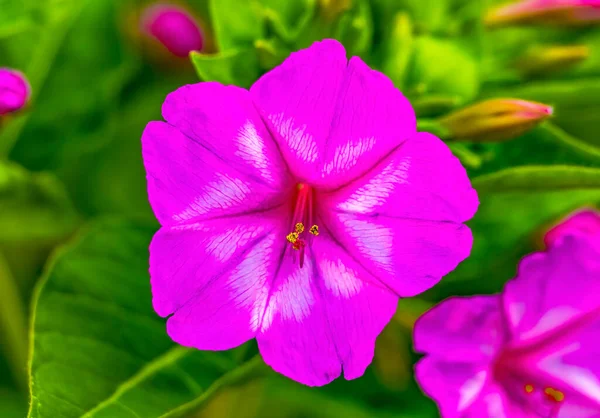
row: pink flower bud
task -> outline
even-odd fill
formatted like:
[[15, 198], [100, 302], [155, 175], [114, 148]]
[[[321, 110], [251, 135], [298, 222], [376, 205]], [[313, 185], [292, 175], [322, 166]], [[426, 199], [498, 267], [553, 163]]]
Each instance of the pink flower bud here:
[[439, 120], [440, 124], [447, 130], [452, 139], [462, 140], [496, 141], [511, 139], [525, 132], [543, 120], [551, 116], [554, 108], [545, 104], [518, 99], [501, 98], [482, 101], [451, 113]]
[[147, 8], [142, 15], [141, 24], [143, 32], [159, 41], [173, 54], [179, 57], [187, 57], [191, 51], [201, 51], [204, 45], [204, 39], [200, 26], [188, 12], [181, 8], [173, 5], [161, 4], [156, 4]]
[[6, 114], [18, 111], [25, 106], [29, 99], [31, 90], [28, 82], [25, 77], [21, 72], [7, 68], [0, 68], [0, 116]]
[[496, 26], [525, 23], [543, 23], [567, 25], [579, 25], [593, 23], [600, 20], [600, 0], [524, 0], [519, 2], [502, 6], [491, 11], [486, 18], [486, 23], [490, 26]]

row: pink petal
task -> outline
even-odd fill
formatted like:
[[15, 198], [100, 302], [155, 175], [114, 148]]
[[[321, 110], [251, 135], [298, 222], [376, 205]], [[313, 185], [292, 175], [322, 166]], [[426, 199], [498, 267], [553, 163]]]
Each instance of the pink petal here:
[[287, 255], [275, 283], [275, 288], [267, 309], [261, 332], [257, 338], [262, 357], [278, 372], [307, 385], [318, 386], [329, 383], [343, 372], [346, 380], [361, 377], [372, 360], [376, 338], [393, 316], [399, 299], [391, 292], [377, 283], [336, 244], [323, 232], [315, 240], [302, 269], [291, 263], [291, 257]]
[[585, 209], [576, 212], [570, 215], [569, 216], [547, 232], [544, 239], [547, 246], [553, 245], [562, 237], [566, 235], [578, 234], [587, 236], [597, 243], [596, 244], [600, 249], [600, 212], [593, 209]]
[[494, 294], [490, 296], [455, 297], [445, 300], [427, 312], [416, 321], [414, 328], [414, 345], [417, 352], [434, 355], [438, 358], [451, 361], [466, 362], [490, 362], [503, 346], [505, 342], [505, 332], [500, 298]]
[[416, 120], [411, 105], [386, 76], [369, 68], [360, 58], [354, 57], [348, 62], [343, 46], [335, 40], [325, 40], [293, 54], [281, 65], [258, 80], [251, 89], [251, 94], [279, 144], [284, 157], [297, 177], [316, 186], [331, 188], [339, 187], [364, 173], [389, 152], [416, 133]]
[[260, 325], [267, 298], [285, 242], [285, 235], [288, 227], [285, 215], [289, 210], [285, 208], [265, 213], [231, 218], [210, 220], [187, 225], [164, 227], [155, 235], [150, 248], [150, 268], [154, 308], [160, 316], [165, 316], [174, 313], [167, 323], [168, 334], [178, 343], [200, 349], [217, 350], [232, 348], [254, 337]]
[[534, 418], [533, 415], [526, 414], [512, 403], [504, 392], [503, 388], [494, 383], [492, 373], [488, 365], [468, 362], [452, 361], [447, 361], [433, 357], [426, 357], [418, 362], [415, 368], [415, 376], [425, 394], [433, 399], [438, 406], [443, 418]]
[[[283, 183], [276, 187], [264, 178], [257, 176], [254, 172], [259, 165], [253, 165], [251, 157], [246, 162], [243, 152], [229, 156], [212, 151], [200, 142], [187, 136], [175, 127], [163, 122], [149, 122], [142, 136], [143, 158], [147, 173], [149, 199], [156, 216], [162, 225], [174, 225], [194, 222], [204, 219], [264, 210], [278, 206], [288, 200], [282, 187]], [[227, 143], [234, 153], [244, 148], [244, 134], [236, 137], [232, 130], [231, 136], [225, 135], [221, 137], [222, 142]], [[267, 158], [268, 154], [261, 156], [256, 153], [256, 159]]]
[[326, 301], [321, 294], [318, 282], [314, 275], [315, 263], [310, 255], [305, 258], [303, 268], [299, 267], [288, 253], [282, 260], [282, 264], [274, 284], [263, 320], [261, 330], [257, 337], [258, 346], [264, 361], [276, 371], [303, 384], [311, 386], [322, 386], [332, 381], [341, 374], [341, 365], [331, 331], [331, 327], [327, 320]]
[[367, 271], [393, 290], [401, 297], [413, 296], [426, 290], [438, 283], [441, 277], [453, 270], [457, 265], [469, 255], [472, 244], [471, 231], [465, 225], [448, 222], [411, 219], [400, 219], [380, 216], [357, 215], [350, 213], [333, 213], [322, 215], [319, 221], [363, 267]]
[[574, 326], [587, 315], [598, 315], [600, 311], [600, 253], [584, 237], [566, 236], [557, 241], [546, 253], [537, 253], [524, 258], [520, 265], [517, 277], [506, 285], [503, 295], [505, 313], [512, 335], [513, 342], [517, 345], [529, 345], [555, 334], [559, 334], [569, 327]]
[[478, 205], [477, 195], [471, 185], [466, 172], [457, 158], [453, 156], [449, 149], [439, 138], [427, 133], [418, 133], [399, 147], [364, 176], [332, 194], [323, 196], [325, 203], [331, 210], [362, 215], [431, 220], [436, 221], [463, 222], [469, 220], [476, 212]]

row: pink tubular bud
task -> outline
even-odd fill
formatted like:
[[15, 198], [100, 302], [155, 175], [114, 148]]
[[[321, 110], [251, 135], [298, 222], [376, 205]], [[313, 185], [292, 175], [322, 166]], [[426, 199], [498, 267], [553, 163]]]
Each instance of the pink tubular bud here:
[[512, 139], [530, 129], [543, 120], [551, 116], [554, 108], [545, 104], [518, 99], [502, 98], [482, 101], [453, 112], [438, 121], [448, 132], [452, 139], [463, 140], [498, 141]]
[[485, 21], [488, 26], [501, 26], [515, 24], [522, 24], [535, 23], [565, 25], [582, 25], [594, 23], [600, 21], [600, 0], [525, 0], [499, 7], [493, 10], [486, 16]]
[[165, 4], [156, 4], [149, 7], [143, 12], [141, 20], [141, 27], [143, 32], [149, 36], [157, 40], [169, 50], [173, 54], [179, 57], [187, 57], [191, 51], [201, 51], [204, 45], [204, 38], [200, 26], [188, 12], [177, 6]]
[[24, 75], [19, 71], [7, 68], [0, 68], [0, 116], [6, 114], [15, 112], [23, 108], [27, 103], [30, 97], [31, 90], [28, 82]]

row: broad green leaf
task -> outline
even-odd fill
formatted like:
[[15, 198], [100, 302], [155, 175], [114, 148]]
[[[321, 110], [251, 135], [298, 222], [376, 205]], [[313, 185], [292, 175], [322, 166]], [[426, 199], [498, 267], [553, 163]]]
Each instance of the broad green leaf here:
[[592, 168], [572, 166], [565, 166], [558, 165], [554, 166], [528, 166], [509, 168], [490, 174], [475, 178], [472, 185], [481, 193], [490, 192], [512, 192], [519, 191], [528, 192], [562, 190], [585, 189], [596, 189], [600, 190], [600, 168]]
[[[101, 132], [106, 118], [114, 108], [124, 83], [133, 76], [138, 64], [137, 57], [126, 48], [120, 34], [117, 10], [124, 3], [116, 0], [84, 0], [72, 3], [67, 17], [44, 28], [40, 34], [39, 49], [35, 50], [25, 71], [31, 82], [34, 95], [30, 110], [24, 117], [9, 125], [0, 136], [0, 144], [7, 151], [14, 144], [10, 157], [30, 169], [54, 169], [67, 166], [82, 153], [95, 149], [108, 140]], [[85, 135], [86, 141], [80, 140]]]
[[202, 81], [217, 81], [224, 84], [231, 84], [243, 87], [250, 87], [259, 76], [259, 68], [257, 52], [255, 48], [250, 48], [242, 50], [231, 50], [213, 55], [208, 55], [192, 52], [190, 56], [193, 64], [199, 76]]
[[0, 10], [2, 11], [0, 14], [0, 39], [14, 35], [27, 30], [31, 30], [36, 25], [35, 6], [30, 0], [21, 1], [13, 0], [0, 0]]
[[296, 39], [303, 28], [309, 23], [310, 19], [314, 16], [317, 0], [298, 0], [294, 1], [284, 0], [262, 0], [256, 2], [259, 12], [272, 27], [276, 35], [286, 42], [293, 43]]
[[148, 245], [155, 229], [116, 220], [105, 220], [89, 226], [74, 242], [57, 253], [40, 283], [33, 301], [34, 311], [31, 331], [33, 346], [30, 362], [30, 379], [31, 391], [30, 418], [129, 418], [133, 416], [148, 418], [167, 416], [179, 406], [196, 400], [194, 407], [199, 409], [219, 387], [237, 383], [268, 369], [259, 359], [239, 368], [233, 352], [202, 352], [175, 345], [166, 334], [164, 321], [152, 311], [148, 271]]
[[255, 1], [224, 0], [209, 0], [209, 8], [218, 51], [224, 52], [241, 49], [252, 46], [255, 40], [262, 38], [264, 35], [264, 23], [260, 17], [259, 8]]
[[26, 411], [26, 399], [19, 393], [11, 389], [5, 388], [0, 388], [0, 416], [3, 418], [21, 418], [25, 415]]
[[31, 173], [13, 163], [0, 163], [0, 244], [16, 242], [41, 242], [56, 241], [64, 238], [73, 232], [78, 225], [79, 219], [62, 184], [51, 173]]

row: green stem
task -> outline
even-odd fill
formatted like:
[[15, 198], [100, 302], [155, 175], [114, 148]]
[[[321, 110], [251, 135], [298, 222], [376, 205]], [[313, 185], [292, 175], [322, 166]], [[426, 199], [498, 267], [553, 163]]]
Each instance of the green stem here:
[[25, 310], [21, 298], [21, 296], [4, 255], [0, 253], [0, 330], [4, 335], [6, 356], [9, 362], [15, 380], [21, 389], [27, 391], [27, 378], [26, 374], [27, 364], [27, 334]]

